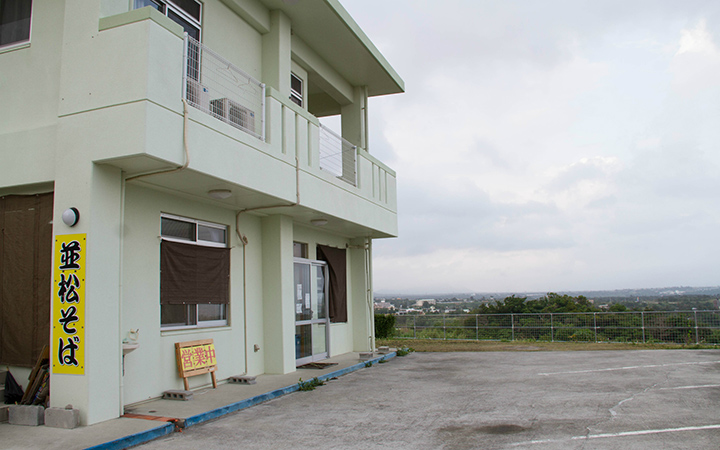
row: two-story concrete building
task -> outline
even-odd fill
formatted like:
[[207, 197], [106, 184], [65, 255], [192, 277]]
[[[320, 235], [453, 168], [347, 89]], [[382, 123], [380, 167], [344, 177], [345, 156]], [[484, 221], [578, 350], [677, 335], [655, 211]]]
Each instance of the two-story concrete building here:
[[[218, 381], [239, 374], [289, 373], [305, 362], [373, 348], [372, 239], [397, 236], [395, 172], [368, 153], [368, 97], [403, 92], [403, 81], [337, 0], [4, 0], [0, 6], [0, 359], [22, 384], [45, 344], [49, 344], [50, 406], [71, 404], [81, 410], [81, 423], [90, 424], [122, 415], [124, 406], [160, 396], [164, 390], [184, 388], [176, 365], [175, 342], [214, 339]], [[319, 117], [341, 116], [341, 137], [320, 124]], [[209, 377], [189, 378], [191, 389], [208, 383]]]

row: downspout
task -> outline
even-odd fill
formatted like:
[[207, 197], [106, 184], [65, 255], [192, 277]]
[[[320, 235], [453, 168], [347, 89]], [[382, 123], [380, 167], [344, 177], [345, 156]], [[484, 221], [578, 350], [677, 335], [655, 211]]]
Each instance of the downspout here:
[[369, 130], [368, 115], [369, 117], [368, 110], [368, 87], [363, 85], [363, 120], [364, 122], [363, 133], [365, 150], [369, 153], [370, 149], [369, 148]]
[[243, 326], [244, 334], [244, 372], [247, 376], [248, 370], [248, 341], [247, 322], [248, 324], [247, 315], [247, 281], [246, 258], [246, 247], [248, 243], [248, 238], [239, 231], [239, 212], [236, 216], [236, 233], [242, 245], [243, 263], [243, 312], [244, 328]]
[[371, 275], [372, 269], [371, 265], [372, 261], [371, 257], [372, 243], [371, 239], [367, 237], [365, 247], [365, 256], [366, 278], [367, 287], [366, 288], [366, 298], [370, 320], [368, 322], [370, 351], [373, 351], [375, 347], [374, 322], [374, 311], [372, 293], [373, 292]]
[[372, 286], [370, 274], [371, 272], [371, 254], [370, 254], [372, 242], [371, 238], [366, 238], [364, 245], [352, 245], [346, 244], [347, 249], [364, 249], [364, 263], [366, 287], [366, 303], [368, 310], [367, 330], [368, 334], [369, 351], [373, 351], [374, 347], [374, 312], [372, 294]]
[[185, 98], [183, 98], [183, 143], [185, 158], [183, 166], [140, 174], [125, 178], [125, 181], [129, 181], [153, 175], [162, 174], [167, 174], [182, 171], [188, 167], [190, 162], [188, 144], [188, 104]]
[[300, 205], [300, 187], [299, 180], [300, 172], [299, 159], [296, 155], [295, 159], [296, 177], [296, 202], [291, 204], [264, 206], [253, 208], [248, 208], [241, 210], [236, 213], [236, 233], [242, 245], [243, 251], [243, 308], [244, 330], [244, 342], [245, 350], [244, 355], [245, 373], [247, 376], [248, 370], [248, 356], [249, 350], [247, 323], [247, 281], [246, 258], [246, 247], [249, 242], [247, 236], [241, 233], [239, 221], [241, 214], [246, 212], [272, 208], [287, 207], [294, 207]]
[[[123, 300], [123, 276], [124, 240], [124, 224], [125, 202], [125, 193], [126, 181], [121, 175], [120, 221], [119, 228], [120, 233], [119, 236], [119, 273], [118, 326], [118, 331], [122, 334]], [[124, 356], [122, 346], [124, 339], [121, 339], [119, 377], [120, 377], [119, 390], [119, 416], [124, 415]]]
[[[123, 284], [124, 250], [124, 223], [125, 205], [126, 187], [127, 181], [158, 174], [178, 172], [186, 169], [189, 165], [188, 130], [188, 106], [187, 101], [183, 97], [183, 142], [185, 161], [182, 166], [168, 169], [140, 174], [129, 177], [124, 177], [121, 179], [120, 222], [119, 277], [118, 332], [123, 333], [122, 325], [123, 309], [122, 311], [124, 289]], [[119, 414], [121, 417], [124, 413], [124, 356], [121, 349], [119, 396]]]
[[300, 185], [299, 180], [300, 172], [299, 159], [296, 155], [295, 159], [296, 181], [296, 201], [290, 204], [272, 205], [263, 206], [252, 208], [248, 208], [238, 211], [237, 215], [238, 217], [242, 213], [259, 210], [276, 208], [287, 207], [294, 207], [300, 205]]

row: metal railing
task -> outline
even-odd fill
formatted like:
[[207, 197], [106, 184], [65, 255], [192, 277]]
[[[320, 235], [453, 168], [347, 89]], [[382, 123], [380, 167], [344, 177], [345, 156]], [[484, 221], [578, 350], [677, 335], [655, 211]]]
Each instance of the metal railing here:
[[330, 173], [353, 186], [357, 186], [357, 148], [339, 135], [321, 124], [320, 126], [319, 143], [320, 169]]
[[395, 337], [415, 339], [472, 340], [528, 340], [561, 342], [566, 341], [589, 342], [638, 342], [647, 343], [720, 344], [720, 311], [662, 311], [513, 314], [452, 314], [396, 315]]
[[223, 121], [264, 141], [265, 137], [265, 85], [246, 73], [193, 38], [186, 35], [185, 40], [183, 87], [183, 96], [189, 104]]

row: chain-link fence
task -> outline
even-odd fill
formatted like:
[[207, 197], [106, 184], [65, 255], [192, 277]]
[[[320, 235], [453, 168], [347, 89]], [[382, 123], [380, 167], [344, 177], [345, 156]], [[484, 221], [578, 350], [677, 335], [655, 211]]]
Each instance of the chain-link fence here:
[[395, 337], [415, 339], [475, 340], [526, 340], [549, 341], [670, 343], [693, 344], [720, 344], [720, 311], [645, 311], [639, 312], [540, 313], [536, 314], [460, 314], [402, 315], [396, 316]]

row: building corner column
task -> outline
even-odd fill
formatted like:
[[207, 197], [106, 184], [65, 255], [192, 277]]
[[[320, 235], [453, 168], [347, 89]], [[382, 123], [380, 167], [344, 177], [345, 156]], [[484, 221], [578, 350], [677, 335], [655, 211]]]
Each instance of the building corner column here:
[[265, 349], [265, 372], [279, 374], [289, 373], [295, 370], [295, 317], [293, 306], [294, 269], [293, 264], [293, 223], [290, 217], [279, 215], [262, 218], [262, 264], [263, 308], [263, 333]]

